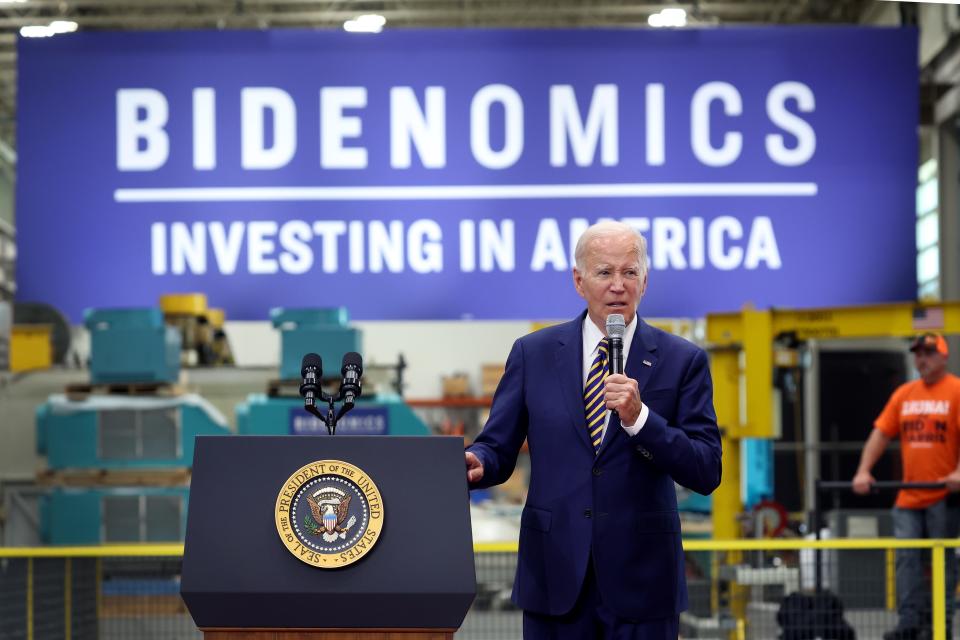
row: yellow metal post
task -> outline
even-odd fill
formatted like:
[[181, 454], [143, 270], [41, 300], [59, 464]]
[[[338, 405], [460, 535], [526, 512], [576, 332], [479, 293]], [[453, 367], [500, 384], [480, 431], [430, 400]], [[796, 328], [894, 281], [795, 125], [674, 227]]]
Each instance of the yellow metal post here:
[[[731, 539], [740, 538], [740, 526], [738, 516], [742, 509], [740, 496], [741, 486], [740, 475], [741, 439], [722, 436], [723, 451], [722, 462], [724, 478], [720, 488], [713, 494], [714, 538]], [[739, 623], [746, 620], [746, 609], [748, 588], [731, 581], [728, 593], [730, 611]], [[740, 565], [743, 561], [743, 551], [731, 550], [726, 553], [726, 565]], [[721, 519], [723, 521], [719, 533], [716, 527]]]
[[[722, 451], [722, 481], [712, 496], [712, 526], [714, 539], [734, 539], [740, 537], [738, 515], [741, 509], [740, 458], [740, 440], [738, 436], [740, 431], [740, 379], [739, 350], [730, 348], [712, 350], [710, 361], [714, 390], [714, 404], [721, 433]], [[714, 551], [711, 556], [712, 577], [711, 592], [711, 610], [717, 613], [721, 610], [718, 576], [720, 565], [720, 552]], [[743, 588], [732, 584], [728, 595], [730, 608], [741, 621], [745, 608]], [[742, 558], [742, 551], [731, 551], [726, 554], [725, 564], [738, 564]]]
[[896, 598], [895, 549], [887, 549], [885, 553], [886, 561], [886, 587], [885, 592], [886, 596], [885, 600], [886, 610], [891, 611], [896, 610]]
[[740, 537], [737, 516], [741, 509], [740, 494], [740, 460], [739, 377], [739, 364], [738, 351], [733, 349], [712, 350], [710, 360], [711, 372], [714, 388], [714, 404], [721, 433], [723, 453], [722, 464], [722, 482], [713, 494], [712, 513], [713, 538], [718, 539], [734, 539]]
[[740, 529], [739, 514], [741, 510], [741, 502], [740, 498], [741, 486], [740, 470], [741, 460], [741, 441], [737, 438], [731, 438], [722, 434], [722, 460], [723, 478], [721, 484], [712, 495], [712, 506], [713, 538], [727, 540], [740, 538]]
[[773, 419], [772, 389], [773, 369], [773, 319], [772, 312], [746, 309], [742, 314], [744, 362], [744, 385], [746, 397], [746, 414], [740, 432], [739, 437], [770, 438], [779, 437], [779, 433], [774, 433], [774, 425], [780, 424]]
[[933, 640], [946, 640], [946, 611], [945, 600], [946, 596], [945, 581], [945, 550], [943, 544], [939, 543], [934, 545], [931, 551], [932, 557], [932, 569], [931, 573], [932, 589]]

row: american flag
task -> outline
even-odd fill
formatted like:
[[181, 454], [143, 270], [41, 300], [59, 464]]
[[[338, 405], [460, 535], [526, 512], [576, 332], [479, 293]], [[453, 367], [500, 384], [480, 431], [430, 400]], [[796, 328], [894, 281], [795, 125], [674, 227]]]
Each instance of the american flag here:
[[925, 330], [942, 329], [944, 326], [944, 312], [942, 307], [914, 307], [913, 312], [912, 324], [914, 330]]

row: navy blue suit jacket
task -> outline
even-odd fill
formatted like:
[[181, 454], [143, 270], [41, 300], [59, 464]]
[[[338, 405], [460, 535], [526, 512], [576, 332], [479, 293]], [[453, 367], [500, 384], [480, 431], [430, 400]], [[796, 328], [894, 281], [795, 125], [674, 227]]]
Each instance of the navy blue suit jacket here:
[[602, 600], [621, 618], [639, 622], [679, 615], [688, 605], [674, 481], [700, 494], [709, 494], [719, 485], [721, 474], [721, 445], [712, 398], [712, 386], [706, 353], [690, 342], [657, 329], [639, 320], [627, 360], [626, 375], [638, 382], [642, 402], [651, 410], [640, 433], [629, 437], [613, 415], [599, 453], [595, 454], [587, 434], [582, 396], [582, 324], [585, 313], [577, 319], [524, 336], [514, 343], [483, 431], [468, 449], [478, 456], [484, 467], [483, 479], [470, 488], [486, 487], [503, 482], [511, 475], [524, 438], [528, 440], [531, 468], [529, 491], [521, 519], [518, 566], [512, 599], [522, 610], [559, 616], [571, 610], [581, 589], [591, 552]]

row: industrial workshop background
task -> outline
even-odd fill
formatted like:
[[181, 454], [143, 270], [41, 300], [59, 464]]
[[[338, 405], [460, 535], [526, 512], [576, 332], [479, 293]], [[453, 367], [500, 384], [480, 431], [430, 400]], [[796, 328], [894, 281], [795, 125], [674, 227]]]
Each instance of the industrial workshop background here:
[[[888, 447], [873, 469], [877, 490], [864, 496], [850, 490], [864, 444], [893, 389], [918, 375], [908, 346], [919, 332], [942, 332], [949, 346], [948, 370], [960, 370], [960, 4], [879, 0], [697, 0], [686, 2], [575, 0], [0, 0], [0, 639], [203, 638], [179, 594], [196, 435], [325, 435], [324, 424], [303, 411], [301, 357], [319, 353], [330, 383], [346, 351], [363, 354], [363, 394], [338, 427], [342, 434], [475, 437], [483, 427], [513, 341], [522, 335], [574, 317], [583, 308], [570, 283], [574, 244], [587, 225], [607, 217], [627, 221], [649, 241], [650, 285], [638, 311], [642, 318], [707, 350], [724, 450], [722, 485], [709, 497], [677, 487], [690, 606], [681, 616], [681, 637], [726, 639], [881, 638], [897, 625], [897, 550], [923, 551], [930, 638], [960, 637], [946, 574], [957, 561], [958, 538], [895, 538], [891, 510], [902, 472], [899, 445]], [[456, 638], [520, 638], [522, 614], [510, 600], [530, 467], [525, 450], [507, 483], [469, 494], [478, 593]], [[246, 523], [227, 521], [224, 535]]]

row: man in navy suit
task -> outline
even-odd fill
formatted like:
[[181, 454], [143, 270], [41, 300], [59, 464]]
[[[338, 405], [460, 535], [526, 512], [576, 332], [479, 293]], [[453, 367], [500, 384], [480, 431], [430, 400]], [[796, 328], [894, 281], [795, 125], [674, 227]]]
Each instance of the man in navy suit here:
[[[512, 600], [524, 610], [524, 638], [677, 640], [680, 612], [687, 608], [684, 562], [674, 482], [706, 495], [720, 485], [721, 445], [712, 398], [712, 386], [706, 353], [686, 340], [661, 331], [638, 319], [636, 311], [647, 285], [646, 241], [630, 226], [616, 222], [602, 222], [587, 229], [576, 246], [573, 278], [576, 291], [586, 300], [587, 310], [574, 320], [521, 337], [513, 345], [485, 427], [466, 453], [467, 478], [472, 489], [503, 483], [511, 474], [524, 439], [528, 442], [531, 469], [528, 495], [521, 519], [518, 564]], [[623, 314], [626, 325], [624, 341], [625, 373], [598, 378], [597, 371], [606, 368], [605, 326], [608, 314]]]

